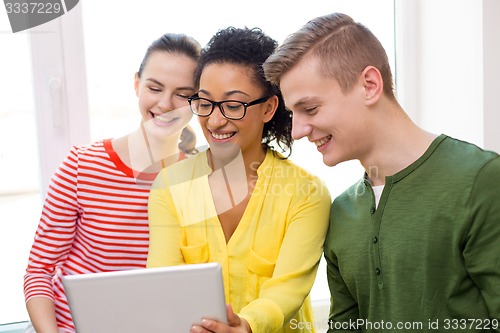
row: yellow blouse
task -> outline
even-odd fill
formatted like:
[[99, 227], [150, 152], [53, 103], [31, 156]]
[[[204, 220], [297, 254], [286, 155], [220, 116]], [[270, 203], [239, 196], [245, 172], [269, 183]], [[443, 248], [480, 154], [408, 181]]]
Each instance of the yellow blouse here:
[[[240, 316], [248, 321], [254, 333], [267, 332], [296, 332], [314, 332], [314, 320], [308, 295], [315, 279], [328, 224], [331, 199], [328, 189], [321, 180], [289, 161], [277, 157], [269, 150], [257, 171], [258, 176], [254, 189], [244, 213], [235, 231], [227, 243], [215, 209], [208, 180], [211, 170], [207, 163], [206, 151], [161, 171], [153, 185], [149, 200], [150, 245], [147, 267], [210, 262], [218, 262], [222, 265], [226, 300]], [[305, 327], [301, 331], [296, 327]]]

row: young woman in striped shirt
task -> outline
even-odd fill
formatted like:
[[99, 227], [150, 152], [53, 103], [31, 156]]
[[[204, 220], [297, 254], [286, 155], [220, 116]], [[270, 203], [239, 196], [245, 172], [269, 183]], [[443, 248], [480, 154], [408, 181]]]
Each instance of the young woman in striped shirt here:
[[102, 140], [89, 145], [73, 147], [52, 178], [34, 240], [24, 281], [24, 291], [31, 323], [26, 331], [42, 333], [75, 332], [74, 327], [61, 281], [63, 275], [144, 268], [146, 264], [149, 240], [147, 205], [150, 187], [160, 169], [181, 159], [187, 154], [193, 153], [195, 140], [188, 123], [192, 117], [187, 100], [196, 90], [194, 74], [201, 48], [198, 42], [188, 36], [176, 34], [165, 34], [150, 45], [135, 77], [135, 87], [142, 119], [139, 129], [121, 138]]

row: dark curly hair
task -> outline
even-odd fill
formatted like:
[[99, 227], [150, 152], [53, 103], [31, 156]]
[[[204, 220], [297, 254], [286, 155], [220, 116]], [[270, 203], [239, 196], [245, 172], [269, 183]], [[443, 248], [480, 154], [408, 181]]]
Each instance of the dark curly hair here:
[[262, 143], [272, 149], [273, 140], [283, 152], [288, 151], [288, 157], [291, 153], [293, 141], [291, 134], [292, 124], [291, 113], [286, 110], [281, 92], [278, 86], [265, 79], [262, 65], [265, 61], [274, 51], [278, 44], [275, 40], [266, 35], [260, 28], [242, 28], [228, 27], [220, 30], [212, 37], [206, 46], [202, 51], [195, 75], [195, 85], [199, 86], [201, 74], [204, 68], [208, 65], [214, 63], [227, 63], [246, 66], [252, 69], [254, 82], [262, 87], [268, 96], [276, 95], [279, 101], [277, 109], [272, 119], [264, 125], [262, 137]]

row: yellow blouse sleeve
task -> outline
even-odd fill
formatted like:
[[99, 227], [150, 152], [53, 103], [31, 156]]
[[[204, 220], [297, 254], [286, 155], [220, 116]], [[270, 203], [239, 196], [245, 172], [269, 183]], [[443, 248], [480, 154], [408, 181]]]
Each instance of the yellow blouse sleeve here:
[[149, 251], [147, 261], [147, 267], [157, 267], [175, 265], [183, 264], [183, 258], [179, 246], [181, 238], [181, 228], [171, 193], [167, 185], [166, 169], [163, 169], [156, 178], [151, 189], [148, 204], [148, 209], [150, 236]]
[[[248, 321], [254, 332], [269, 332], [278, 330], [294, 316], [308, 296], [314, 282], [322, 251], [328, 225], [331, 201], [331, 197], [327, 188], [320, 179], [312, 178], [313, 185], [308, 187], [309, 193], [298, 193], [293, 206], [289, 212], [286, 232], [281, 246], [272, 277], [262, 284], [259, 298], [251, 302], [240, 311], [240, 316]], [[269, 235], [270, 239], [276, 236]]]
[[156, 267], [186, 264], [182, 249], [186, 226], [204, 222], [207, 218], [217, 216], [213, 205], [209, 205], [211, 198], [211, 193], [207, 178], [210, 171], [202, 152], [198, 155], [184, 160], [163, 169], [155, 179], [150, 192], [148, 204], [148, 213], [150, 233], [150, 240], [147, 267]]

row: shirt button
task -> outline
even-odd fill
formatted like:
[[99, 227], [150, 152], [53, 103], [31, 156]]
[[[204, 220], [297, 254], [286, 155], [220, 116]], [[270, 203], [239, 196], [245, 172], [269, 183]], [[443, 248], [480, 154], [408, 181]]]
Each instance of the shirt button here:
[[376, 275], [380, 275], [381, 271], [379, 268], [376, 268]]
[[373, 243], [377, 243], [378, 241], [378, 240], [377, 236], [374, 236], [373, 239]]
[[375, 212], [376, 210], [373, 206], [370, 210], [370, 213], [373, 215]]

